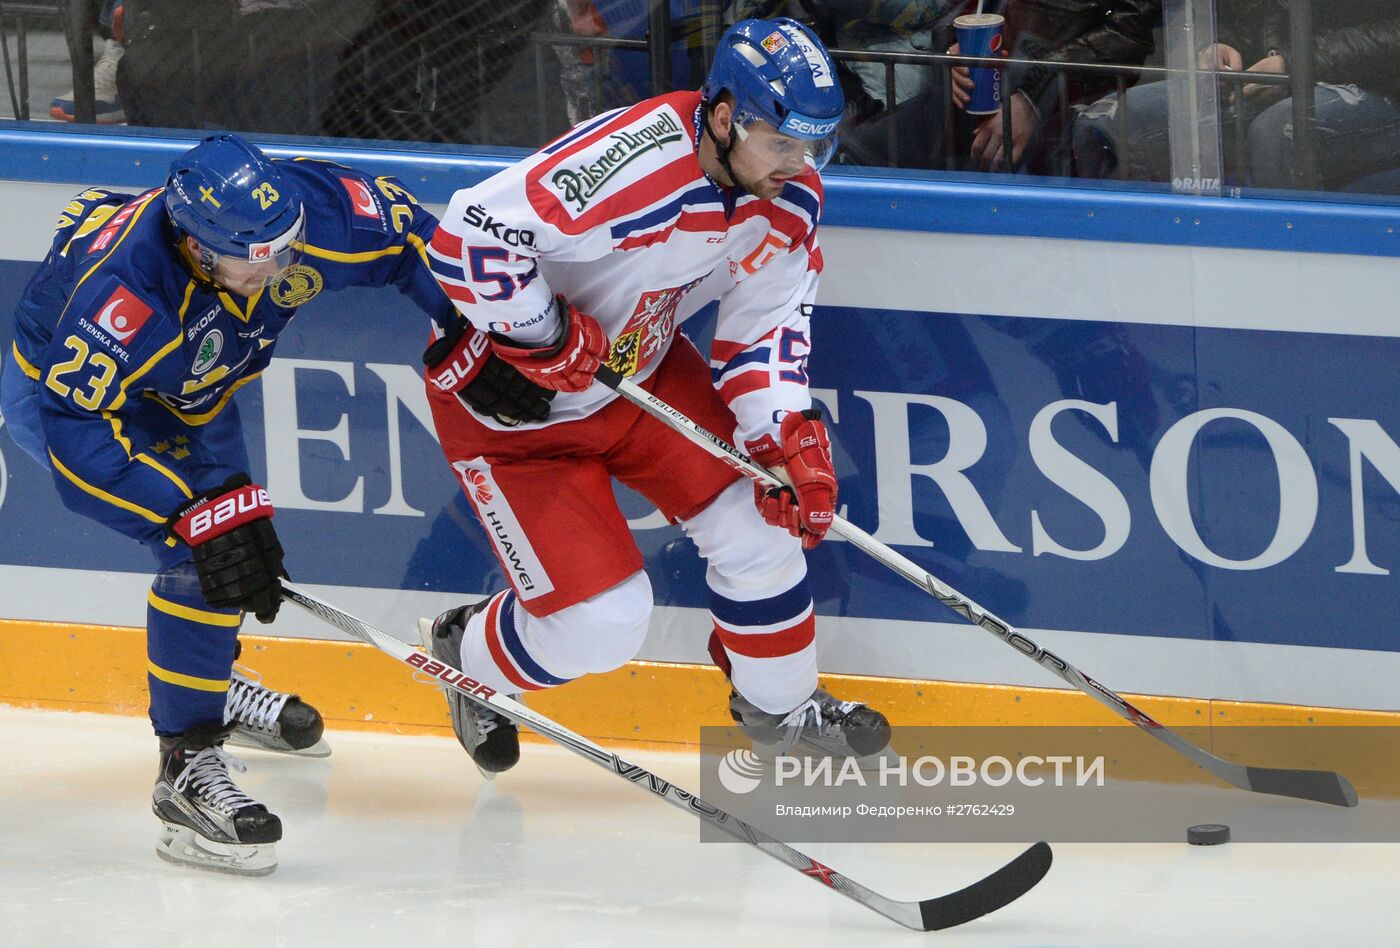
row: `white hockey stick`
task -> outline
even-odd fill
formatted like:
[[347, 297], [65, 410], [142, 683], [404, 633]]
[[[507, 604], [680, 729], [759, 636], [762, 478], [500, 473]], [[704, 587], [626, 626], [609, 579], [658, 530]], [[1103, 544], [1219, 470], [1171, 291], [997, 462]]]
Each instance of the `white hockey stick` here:
[[282, 597], [342, 631], [372, 645], [406, 665], [435, 679], [427, 684], [439, 684], [493, 710], [648, 791], [676, 807], [716, 827], [861, 904], [909, 928], [919, 931], [938, 930], [960, 925], [1005, 906], [1035, 886], [1049, 870], [1052, 860], [1051, 848], [1044, 841], [1035, 844], [999, 870], [958, 892], [917, 902], [895, 901], [863, 886], [651, 772], [625, 760], [520, 703], [481, 684], [402, 641], [282, 581]]
[[[850, 522], [837, 515], [829, 529], [925, 591], [947, 607], [993, 635], [1221, 779], [1237, 787], [1256, 792], [1297, 798], [1351, 808], [1359, 803], [1356, 791], [1343, 775], [1326, 771], [1253, 767], [1230, 762], [1193, 745], [1069, 663], [1035, 643], [1007, 623]], [[754, 481], [769, 487], [783, 487], [787, 483], [717, 435], [705, 430], [682, 413], [605, 365], [599, 369], [595, 377], [638, 407]]]

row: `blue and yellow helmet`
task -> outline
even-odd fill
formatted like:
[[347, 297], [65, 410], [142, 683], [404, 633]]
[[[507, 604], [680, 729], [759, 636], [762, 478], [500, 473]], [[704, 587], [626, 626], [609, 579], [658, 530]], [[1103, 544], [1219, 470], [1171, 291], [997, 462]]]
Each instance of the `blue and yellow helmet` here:
[[224, 133], [209, 137], [172, 162], [165, 190], [165, 204], [170, 220], [178, 233], [196, 238], [205, 254], [212, 253], [251, 263], [272, 262], [284, 267], [292, 263], [303, 236], [305, 217], [302, 196], [296, 184], [281, 174], [265, 154], [236, 134]]

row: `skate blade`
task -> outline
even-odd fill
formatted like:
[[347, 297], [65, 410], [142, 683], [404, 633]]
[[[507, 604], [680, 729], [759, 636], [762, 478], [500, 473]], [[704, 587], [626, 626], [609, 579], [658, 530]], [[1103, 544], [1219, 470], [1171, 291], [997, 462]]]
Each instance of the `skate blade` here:
[[313, 758], [324, 758], [331, 755], [331, 748], [324, 738], [320, 738], [316, 743], [305, 748], [297, 749], [279, 738], [240, 727], [236, 727], [224, 742], [228, 745], [267, 751], [286, 755]]
[[162, 820], [162, 829], [158, 836], [156, 851], [158, 857], [171, 864], [241, 876], [256, 877], [269, 875], [278, 867], [274, 843], [235, 845], [218, 843], [201, 837], [190, 828]]
[[781, 745], [752, 741], [751, 747], [754, 757], [765, 770], [775, 768], [779, 756], [816, 759], [831, 758], [835, 767], [840, 768], [847, 759], [854, 760], [856, 768], [864, 773], [878, 773], [883, 768], [899, 770], [900, 758], [891, 747], [887, 746], [874, 754], [854, 756], [837, 749], [802, 740], [795, 746], [780, 753]]
[[853, 760], [856, 768], [863, 773], [874, 773], [886, 768], [895, 770], [899, 769], [900, 759], [891, 747], [887, 746], [872, 754], [862, 755], [855, 755], [836, 749], [811, 742], [799, 742], [796, 754], [819, 758], [829, 756], [839, 768], [847, 759]]
[[258, 733], [241, 727], [236, 727], [225, 741], [227, 745], [272, 752], [285, 755], [312, 758], [323, 758], [331, 756], [331, 748], [324, 738], [320, 738], [316, 743], [305, 748], [296, 749], [279, 738]]
[[899, 770], [901, 757], [888, 745], [877, 752], [856, 758], [857, 766], [862, 772], [878, 772], [884, 767], [891, 771]]
[[449, 705], [449, 715], [455, 736], [459, 744], [468, 755], [483, 778], [489, 781], [495, 781], [497, 774], [480, 766], [467, 748], [460, 735], [461, 725], [459, 719], [459, 713], [468, 713], [459, 711], [459, 701], [463, 702], [467, 699], [460, 699], [449, 693], [447, 697]]

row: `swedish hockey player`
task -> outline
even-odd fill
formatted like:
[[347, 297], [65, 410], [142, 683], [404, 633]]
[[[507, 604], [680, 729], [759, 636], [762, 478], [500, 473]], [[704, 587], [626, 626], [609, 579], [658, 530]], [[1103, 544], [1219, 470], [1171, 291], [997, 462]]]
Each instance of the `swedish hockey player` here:
[[167, 860], [241, 873], [270, 872], [282, 830], [279, 819], [239, 789], [228, 769], [242, 766], [223, 749], [227, 742], [306, 755], [327, 754], [320, 713], [297, 696], [275, 691], [233, 667], [244, 613], [270, 623], [278, 612], [283, 556], [268, 492], [252, 482], [234, 392], [263, 373], [290, 318], [321, 292], [352, 286], [395, 286], [437, 321], [457, 316], [426, 268], [425, 245], [437, 223], [398, 182], [320, 161], [272, 160], [235, 134], [213, 135], [174, 161], [165, 184], [136, 195], [89, 188], [63, 208], [50, 250], [23, 292], [15, 314], [15, 341], [0, 378], [6, 432], [49, 471], [66, 507], [139, 541], [154, 555], [158, 569], [147, 598], [148, 680], [152, 723], [161, 747], [153, 807], [162, 824], [157, 853]]

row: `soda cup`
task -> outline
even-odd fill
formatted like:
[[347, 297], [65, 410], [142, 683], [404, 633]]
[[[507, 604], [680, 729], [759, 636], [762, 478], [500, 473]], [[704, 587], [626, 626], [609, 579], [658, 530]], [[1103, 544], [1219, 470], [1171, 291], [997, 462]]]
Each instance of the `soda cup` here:
[[[999, 54], [1002, 47], [1004, 18], [999, 14], [975, 13], [958, 16], [953, 22], [961, 55], [986, 57]], [[1002, 69], [972, 66], [970, 70], [973, 87], [970, 100], [963, 109], [969, 114], [982, 115], [999, 113], [1001, 106]]]

